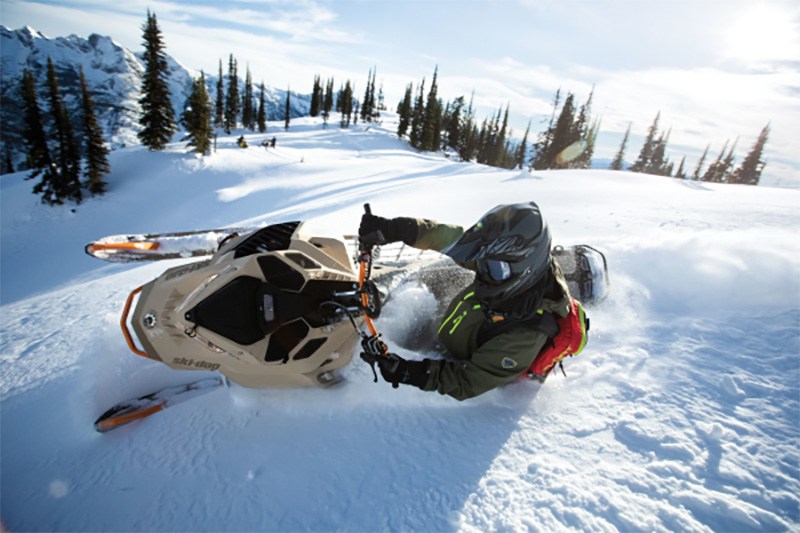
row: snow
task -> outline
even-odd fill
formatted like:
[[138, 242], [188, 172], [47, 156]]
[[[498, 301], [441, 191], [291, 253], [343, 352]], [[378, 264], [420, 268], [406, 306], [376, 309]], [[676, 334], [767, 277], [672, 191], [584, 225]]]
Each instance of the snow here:
[[[381, 126], [325, 127], [316, 119], [294, 119], [287, 133], [276, 122], [265, 135], [246, 135], [250, 149], [235, 147], [240, 131], [219, 139], [217, 153], [200, 159], [177, 143], [161, 154], [134, 147], [112, 152], [109, 194], [77, 206], [42, 207], [21, 172], [0, 177], [1, 266], [0, 381], [0, 515], [7, 530], [232, 530], [465, 531], [796, 530], [800, 525], [800, 252], [800, 191], [692, 182], [612, 171], [505, 171], [414, 152], [394, 136], [395, 116]], [[464, 403], [412, 388], [373, 383], [371, 370], [357, 358], [344, 372], [347, 381], [333, 389], [252, 390], [236, 386], [217, 389], [144, 420], [101, 435], [92, 430], [93, 419], [115, 402], [211, 374], [178, 371], [130, 354], [118, 329], [119, 313], [129, 291], [184, 260], [142, 265], [108, 265], [83, 255], [83, 245], [104, 235], [240, 226], [303, 219], [330, 235], [355, 233], [364, 201], [383, 216], [418, 216], [469, 225], [498, 203], [537, 200], [558, 244], [588, 243], [605, 251], [612, 283], [608, 298], [587, 310], [592, 322], [589, 344], [579, 357], [565, 361], [567, 378], [555, 373], [542, 385], [524, 379]], [[406, 357], [423, 358], [393, 342], [431, 313], [433, 297], [415, 284], [400, 287], [377, 324], [390, 346]], [[275, 135], [275, 150], [258, 146]]]

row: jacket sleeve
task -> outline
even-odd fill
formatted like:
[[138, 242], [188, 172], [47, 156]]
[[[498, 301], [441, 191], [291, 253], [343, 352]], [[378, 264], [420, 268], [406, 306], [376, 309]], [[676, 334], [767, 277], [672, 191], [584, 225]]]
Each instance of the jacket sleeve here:
[[435, 221], [427, 219], [415, 219], [416, 223], [416, 239], [412, 242], [406, 243], [418, 249], [441, 251], [460, 238], [464, 231], [463, 227], [456, 225], [439, 223]]
[[430, 391], [436, 390], [441, 394], [450, 396], [460, 401], [477, 396], [512, 381], [529, 367], [547, 339], [542, 333], [529, 330], [506, 332], [488, 341], [474, 352], [469, 361], [436, 360], [431, 362], [428, 380], [423, 389]]

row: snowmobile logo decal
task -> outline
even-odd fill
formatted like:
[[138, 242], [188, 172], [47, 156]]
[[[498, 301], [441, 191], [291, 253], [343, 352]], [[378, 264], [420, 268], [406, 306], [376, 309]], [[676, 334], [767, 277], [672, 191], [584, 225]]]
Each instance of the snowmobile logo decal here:
[[184, 275], [204, 268], [209, 265], [211, 261], [203, 261], [191, 264], [185, 267], [177, 269], [166, 276], [165, 280], [171, 280]]
[[194, 367], [194, 368], [212, 371], [216, 371], [220, 368], [220, 364], [206, 362], [201, 360], [197, 361], [189, 358], [174, 358], [172, 362], [173, 364], [177, 365]]
[[514, 360], [509, 357], [504, 357], [501, 363], [501, 364], [504, 369], [512, 369], [517, 367], [518, 363]]

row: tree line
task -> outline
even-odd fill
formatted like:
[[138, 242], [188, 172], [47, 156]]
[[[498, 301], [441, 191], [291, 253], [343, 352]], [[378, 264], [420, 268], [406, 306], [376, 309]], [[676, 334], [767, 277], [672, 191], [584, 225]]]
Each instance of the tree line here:
[[[673, 163], [666, 155], [666, 149], [672, 129], [660, 132], [657, 127], [661, 116], [659, 111], [649, 129], [642, 147], [636, 160], [628, 170], [682, 179], [688, 179], [719, 183], [730, 183], [752, 185], [758, 185], [766, 163], [763, 158], [763, 151], [769, 136], [770, 124], [765, 125], [747, 156], [736, 167], [734, 152], [738, 140], [728, 149], [729, 141], [726, 141], [717, 158], [705, 168], [704, 167], [711, 146], [707, 145], [691, 174], [686, 167], [686, 157], [682, 158], [676, 171]], [[619, 148], [610, 166], [611, 170], [623, 170], [624, 155], [630, 133], [631, 125], [629, 124]]]
[[[593, 88], [585, 102], [578, 104], [572, 92], [563, 96], [560, 88], [554, 95], [552, 112], [545, 129], [530, 143], [530, 120], [520, 143], [514, 140], [509, 124], [510, 103], [478, 123], [474, 107], [474, 92], [468, 103], [463, 95], [446, 102], [438, 95], [438, 66], [427, 89], [425, 77], [415, 86], [409, 83], [397, 107], [399, 136], [420, 151], [443, 151], [469, 161], [507, 169], [526, 167], [531, 170], [578, 168], [590, 168], [601, 120], [592, 116]], [[80, 202], [86, 189], [92, 195], [105, 193], [107, 185], [102, 177], [109, 173], [108, 152], [94, 112], [94, 106], [81, 68], [81, 111], [83, 132], [76, 136], [63, 102], [52, 62], [48, 58], [47, 77], [47, 101], [49, 105], [49, 121], [45, 121], [38, 104], [33, 74], [26, 70], [21, 85], [24, 107], [24, 133], [28, 166], [32, 171], [28, 178], [42, 178], [33, 190], [48, 204], [62, 204], [65, 200]], [[265, 86], [262, 80], [256, 98], [250, 70], [245, 71], [244, 94], [240, 94], [238, 63], [231, 53], [226, 74], [220, 59], [215, 98], [211, 100], [203, 71], [194, 83], [180, 119], [187, 134], [183, 140], [198, 153], [209, 154], [215, 139], [215, 127], [229, 133], [239, 125], [252, 131], [266, 132]], [[151, 150], [163, 150], [177, 130], [168, 82], [167, 56], [155, 14], [148, 11], [143, 29], [144, 67], [140, 102], [141, 108], [139, 140]], [[313, 117], [322, 116], [326, 128], [332, 111], [340, 113], [340, 127], [346, 128], [358, 122], [378, 122], [385, 107], [382, 85], [376, 90], [376, 68], [369, 70], [363, 99], [356, 98], [356, 85], [348, 79], [335, 91], [333, 77], [323, 85], [320, 75], [314, 77], [309, 114]], [[727, 142], [715, 161], [703, 168], [710, 146], [706, 148], [693, 173], [688, 175], [683, 157], [674, 176], [679, 178], [731, 183], [758, 184], [764, 167], [763, 152], [769, 133], [767, 124], [746, 158], [735, 168], [734, 143], [729, 150]], [[638, 157], [628, 170], [673, 177], [674, 165], [665, 154], [671, 130], [659, 132], [660, 111], [649, 130]], [[623, 171], [625, 153], [631, 130], [630, 124], [609, 168]], [[291, 94], [287, 87], [284, 126], [287, 130], [290, 124]]]
[[[397, 134], [415, 148], [424, 151], [453, 150], [465, 161], [472, 161], [506, 169], [527, 167], [531, 170], [560, 169], [590, 169], [601, 122], [600, 118], [592, 117], [591, 110], [594, 88], [584, 103], [577, 105], [574, 94], [568, 92], [562, 102], [562, 90], [558, 90], [553, 99], [553, 109], [547, 126], [529, 148], [530, 120], [520, 143], [511, 140], [512, 133], [508, 126], [509, 105], [500, 109], [491, 117], [484, 119], [480, 127], [476, 123], [472, 97], [467, 106], [463, 95], [445, 104], [438, 96], [438, 67], [426, 96], [424, 77], [415, 90], [410, 83], [397, 107], [399, 119]], [[666, 152], [671, 130], [658, 132], [659, 112], [650, 128], [637, 159], [627, 170], [642, 173], [712, 182], [757, 185], [766, 163], [763, 159], [763, 151], [769, 135], [769, 124], [765, 126], [747, 156], [736, 167], [734, 153], [736, 142], [729, 150], [727, 141], [716, 160], [703, 168], [711, 146], [706, 148], [692, 174], [688, 173], [684, 156], [676, 171]], [[624, 171], [624, 156], [631, 130], [630, 124], [609, 168]]]
[[[97, 121], [93, 102], [82, 67], [79, 71], [80, 83], [80, 106], [79, 113], [70, 114], [65, 105], [52, 60], [48, 57], [46, 80], [47, 113], [43, 113], [38, 101], [35, 78], [32, 72], [26, 69], [23, 73], [20, 89], [23, 103], [23, 137], [26, 151], [27, 167], [33, 170], [26, 179], [40, 178], [33, 188], [33, 193], [42, 195], [42, 202], [52, 205], [62, 204], [66, 201], [82, 202], [86, 190], [91, 196], [105, 193], [107, 185], [103, 178], [110, 170], [108, 159], [108, 150], [103, 139], [102, 130]], [[81, 119], [80, 130], [76, 132], [69, 117], [78, 115]]]

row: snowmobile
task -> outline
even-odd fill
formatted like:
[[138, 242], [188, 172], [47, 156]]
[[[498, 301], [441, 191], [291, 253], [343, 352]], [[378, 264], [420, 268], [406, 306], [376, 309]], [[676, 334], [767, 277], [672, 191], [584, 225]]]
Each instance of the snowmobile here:
[[[383, 300], [390, 298], [392, 289], [412, 278], [429, 288], [443, 308], [452, 297], [473, 280], [474, 274], [437, 252], [422, 252], [404, 247], [384, 252], [376, 261], [377, 251], [360, 244], [353, 236], [342, 239], [309, 234], [304, 223], [295, 221], [266, 226], [250, 231], [231, 229], [148, 235], [111, 236], [87, 245], [86, 253], [108, 261], [141, 261], [214, 254], [209, 258], [170, 268], [157, 278], [131, 292], [122, 310], [121, 329], [131, 352], [177, 369], [216, 371], [226, 378], [213, 377], [151, 394], [113, 406], [94, 423], [97, 431], [106, 431], [158, 411], [181, 400], [225, 383], [227, 379], [246, 387], [331, 387], [342, 380], [339, 370], [350, 364], [358, 345], [375, 359], [389, 352], [372, 321], [379, 317]], [[573, 294], [586, 303], [603, 299], [607, 284], [607, 267], [602, 253], [584, 245], [572, 247], [555, 247], [552, 253], [562, 266]]]

